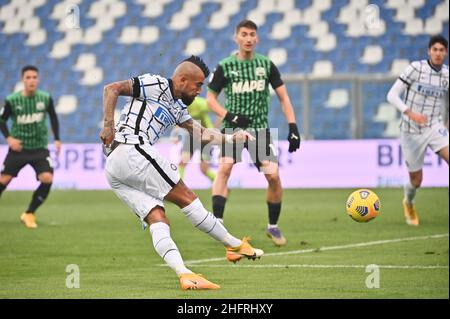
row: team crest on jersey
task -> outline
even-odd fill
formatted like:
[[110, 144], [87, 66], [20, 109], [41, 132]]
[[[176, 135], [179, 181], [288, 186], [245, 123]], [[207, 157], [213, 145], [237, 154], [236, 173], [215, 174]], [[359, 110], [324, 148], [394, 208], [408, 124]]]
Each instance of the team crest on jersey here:
[[44, 102], [37, 102], [36, 104], [36, 108], [38, 111], [42, 111], [45, 110], [45, 106]]
[[265, 68], [261, 67], [257, 67], [255, 70], [255, 75], [258, 76], [264, 76], [266, 75]]

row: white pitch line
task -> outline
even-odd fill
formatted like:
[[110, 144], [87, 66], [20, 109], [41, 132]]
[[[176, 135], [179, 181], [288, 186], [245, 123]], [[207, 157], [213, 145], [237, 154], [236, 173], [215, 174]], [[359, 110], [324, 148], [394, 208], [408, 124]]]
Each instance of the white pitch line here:
[[[324, 269], [331, 268], [365, 268], [369, 265], [340, 265], [302, 264], [277, 264], [243, 265], [234, 264], [230, 266], [232, 267], [241, 268], [295, 268], [320, 268]], [[450, 266], [432, 265], [377, 265], [379, 268], [388, 269], [448, 269]], [[217, 265], [196, 264], [196, 267], [219, 268], [230, 268], [229, 264]]]
[[[274, 253], [268, 253], [263, 255], [263, 257], [276, 256], [308, 253], [322, 251], [336, 250], [352, 248], [364, 247], [369, 246], [386, 244], [402, 242], [419, 240], [423, 240], [440, 238], [449, 237], [448, 233], [444, 234], [440, 234], [424, 236], [401, 238], [375, 241], [335, 246], [332, 246], [299, 250], [290, 251]], [[194, 260], [185, 261], [185, 264], [188, 265], [218, 261], [224, 261], [225, 257], [220, 257], [216, 258]]]

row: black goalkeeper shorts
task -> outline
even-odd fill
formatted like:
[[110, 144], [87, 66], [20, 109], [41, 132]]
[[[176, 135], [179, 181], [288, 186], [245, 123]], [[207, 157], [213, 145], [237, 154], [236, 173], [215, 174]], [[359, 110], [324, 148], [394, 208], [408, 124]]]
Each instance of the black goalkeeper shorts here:
[[53, 168], [52, 161], [48, 149], [44, 149], [22, 150], [21, 152], [17, 152], [9, 149], [1, 170], [1, 174], [17, 177], [19, 171], [23, 168], [28, 164], [32, 166], [36, 173], [36, 179], [39, 174], [46, 172], [53, 173]]

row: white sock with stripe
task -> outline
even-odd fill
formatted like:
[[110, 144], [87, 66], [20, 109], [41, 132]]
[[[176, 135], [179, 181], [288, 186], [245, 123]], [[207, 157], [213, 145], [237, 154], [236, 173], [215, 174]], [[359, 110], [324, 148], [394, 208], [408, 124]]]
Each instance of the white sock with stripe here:
[[236, 247], [241, 244], [241, 240], [238, 239], [229, 234], [228, 232], [221, 222], [211, 213], [206, 210], [198, 198], [190, 204], [182, 209], [182, 211], [195, 227], [208, 234], [215, 239], [221, 242], [225, 245], [231, 247]]
[[158, 222], [150, 225], [149, 229], [152, 237], [154, 248], [163, 259], [176, 273], [178, 275], [185, 273], [193, 273], [185, 267], [183, 260], [176, 245], [172, 239], [170, 235], [170, 226], [162, 222]]

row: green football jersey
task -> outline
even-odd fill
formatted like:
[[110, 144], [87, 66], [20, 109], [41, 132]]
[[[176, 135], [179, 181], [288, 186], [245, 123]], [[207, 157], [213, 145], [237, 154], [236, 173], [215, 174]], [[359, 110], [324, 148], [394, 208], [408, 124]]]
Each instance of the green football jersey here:
[[[241, 60], [234, 54], [220, 61], [213, 74], [207, 89], [218, 95], [224, 88], [226, 100], [224, 106], [227, 111], [234, 113], [238, 113], [247, 116], [250, 120], [249, 128], [268, 128], [268, 113], [270, 98], [269, 84], [275, 89], [284, 84], [277, 68], [269, 58], [260, 54], [255, 54], [252, 60]], [[224, 119], [222, 123], [222, 128], [229, 128], [233, 127], [230, 122]]]
[[[30, 149], [47, 148], [48, 144], [47, 114], [50, 106], [53, 108], [52, 99], [48, 93], [37, 89], [35, 96], [23, 96], [20, 92], [16, 92], [7, 96], [6, 100], [5, 109], [2, 113], [8, 112], [8, 117], [12, 118], [11, 136], [21, 140], [24, 149]], [[1, 120], [5, 121], [4, 117], [0, 119]]]
[[205, 99], [201, 97], [196, 97], [193, 102], [188, 107], [188, 111], [192, 118], [201, 122], [201, 125], [206, 128], [213, 128], [214, 126], [208, 114], [210, 111], [207, 105], [207, 103]]

